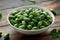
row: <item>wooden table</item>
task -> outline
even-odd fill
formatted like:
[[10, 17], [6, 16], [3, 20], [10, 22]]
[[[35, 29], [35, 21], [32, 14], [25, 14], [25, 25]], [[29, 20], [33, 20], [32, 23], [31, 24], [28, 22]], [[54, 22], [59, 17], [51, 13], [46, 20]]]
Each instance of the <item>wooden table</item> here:
[[[20, 7], [18, 6], [16, 7], [6, 8], [4, 9], [0, 8], [1, 10], [0, 9], [1, 13], [2, 11], [3, 17], [0, 21], [0, 32], [3, 32], [3, 34], [8, 33], [12, 34], [11, 35], [10, 40], [51, 40], [51, 36], [47, 33], [46, 35], [45, 32], [41, 34], [35, 35], [25, 35], [20, 33], [16, 31], [12, 28], [11, 27], [7, 21], [7, 16], [9, 12], [10, 11], [15, 8]], [[49, 29], [55, 28], [58, 29], [60, 29], [60, 15], [58, 14], [54, 17], [56, 17], [56, 21], [52, 27], [52, 28]], [[54, 2], [54, 3], [46, 5], [44, 5], [45, 7], [49, 9], [58, 7], [59, 5], [60, 7], [60, 2]], [[40, 6], [42, 4], [36, 4]], [[59, 38], [55, 40], [60, 40], [60, 38]], [[48, 30], [47, 31], [48, 33]]]

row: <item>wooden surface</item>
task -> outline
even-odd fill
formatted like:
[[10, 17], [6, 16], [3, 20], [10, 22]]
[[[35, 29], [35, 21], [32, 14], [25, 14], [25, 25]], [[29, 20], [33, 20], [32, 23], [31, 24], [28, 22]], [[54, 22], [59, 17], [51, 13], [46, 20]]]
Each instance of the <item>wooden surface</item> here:
[[[14, 6], [10, 5], [10, 7], [8, 4], [8, 8], [6, 7], [4, 7], [0, 6], [0, 9], [3, 15], [3, 17], [0, 21], [0, 32], [3, 32], [3, 34], [8, 33], [12, 34], [10, 35], [10, 37], [11, 35], [10, 40], [51, 40], [51, 36], [49, 34], [45, 34], [45, 32], [41, 34], [35, 35], [24, 35], [18, 32], [17, 32], [12, 28], [11, 27], [7, 21], [7, 16], [10, 11], [15, 8], [19, 7], [19, 5]], [[56, 17], [56, 21], [52, 27], [52, 28], [49, 29], [55, 28], [60, 29], [60, 16], [57, 11], [57, 15], [54, 17]], [[51, 4], [46, 5], [44, 4], [45, 7], [49, 9], [58, 7], [59, 5], [60, 7], [60, 2], [56, 2]], [[4, 2], [0, 1], [0, 5], [2, 5], [2, 4]], [[58, 39], [54, 39], [56, 40], [60, 40], [60, 38], [56, 38]], [[40, 6], [42, 4], [36, 4]], [[16, 4], [18, 4], [17, 2]], [[10, 2], [11, 2], [11, 1], [10, 0]], [[15, 0], [15, 2], [16, 2], [16, 1]], [[13, 2], [12, 1], [12, 3], [13, 3]], [[27, 4], [27, 3], [26, 2], [26, 4]], [[14, 3], [14, 5], [15, 5], [15, 4]], [[59, 11], [60, 11], [60, 10], [59, 9]], [[48, 30], [47, 31], [48, 33]], [[1, 2], [2, 2], [2, 3], [1, 3]]]

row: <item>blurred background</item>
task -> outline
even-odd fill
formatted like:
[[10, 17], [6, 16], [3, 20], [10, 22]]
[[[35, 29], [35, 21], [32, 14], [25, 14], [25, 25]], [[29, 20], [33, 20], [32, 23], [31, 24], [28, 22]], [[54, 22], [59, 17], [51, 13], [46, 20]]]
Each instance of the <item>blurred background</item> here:
[[[0, 0], [0, 10], [6, 10], [4, 9], [14, 8], [27, 5], [47, 5], [52, 4], [56, 2], [60, 2], [60, 0], [36, 0], [36, 3], [29, 2], [28, 0], [23, 0], [25, 1], [21, 0]], [[60, 10], [60, 6], [59, 6], [54, 9], [56, 9]]]

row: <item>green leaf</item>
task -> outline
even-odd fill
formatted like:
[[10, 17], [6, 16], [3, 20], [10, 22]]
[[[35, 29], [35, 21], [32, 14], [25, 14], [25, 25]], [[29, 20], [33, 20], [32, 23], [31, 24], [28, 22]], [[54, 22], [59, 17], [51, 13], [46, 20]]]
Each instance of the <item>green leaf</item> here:
[[55, 15], [56, 15], [56, 11], [53, 9], [49, 10]]
[[58, 30], [58, 33], [60, 37], [60, 30]]
[[7, 34], [4, 36], [4, 40], [9, 40], [9, 36], [11, 35]]
[[0, 39], [2, 36], [2, 32], [0, 32]]
[[0, 13], [0, 20], [2, 17], [2, 13]]
[[57, 38], [58, 36], [58, 34], [57, 29], [53, 29], [50, 33], [50, 34], [52, 37], [53, 38]]

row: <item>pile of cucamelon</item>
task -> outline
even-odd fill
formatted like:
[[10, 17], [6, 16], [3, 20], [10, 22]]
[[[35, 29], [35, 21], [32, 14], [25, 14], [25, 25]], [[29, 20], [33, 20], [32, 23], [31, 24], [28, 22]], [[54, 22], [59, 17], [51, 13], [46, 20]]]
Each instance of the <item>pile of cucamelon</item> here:
[[25, 8], [18, 10], [16, 10], [12, 12], [11, 13], [9, 17], [9, 20], [12, 25], [20, 29], [29, 30], [35, 30], [44, 28], [48, 26], [52, 23], [52, 17], [49, 15], [50, 14], [42, 9], [36, 8], [31, 7], [33, 8]]

